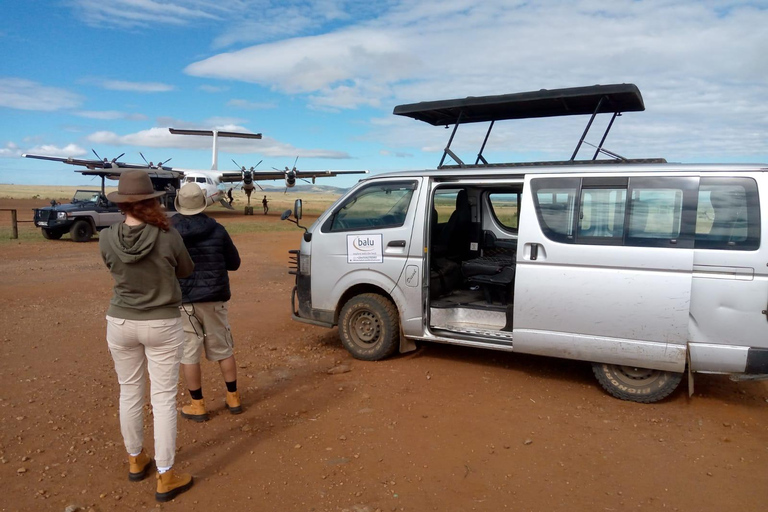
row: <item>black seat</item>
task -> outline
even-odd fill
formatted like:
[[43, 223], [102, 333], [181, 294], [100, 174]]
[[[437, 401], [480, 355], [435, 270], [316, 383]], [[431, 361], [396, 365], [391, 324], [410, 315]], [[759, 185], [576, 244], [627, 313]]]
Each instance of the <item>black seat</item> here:
[[469, 253], [471, 230], [471, 209], [466, 190], [461, 189], [458, 193], [456, 199], [456, 208], [439, 234], [438, 246], [444, 248], [446, 257], [459, 261], [463, 259]]

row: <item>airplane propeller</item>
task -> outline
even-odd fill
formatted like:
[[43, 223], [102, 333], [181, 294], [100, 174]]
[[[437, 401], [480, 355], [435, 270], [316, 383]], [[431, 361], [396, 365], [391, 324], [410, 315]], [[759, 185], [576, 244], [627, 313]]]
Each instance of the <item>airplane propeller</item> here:
[[93, 148], [92, 150], [93, 154], [96, 156], [99, 161], [103, 162], [104, 166], [104, 168], [108, 168], [111, 167], [111, 164], [115, 164], [121, 157], [125, 155], [124, 151], [123, 153], [122, 153], [118, 156], [112, 159], [111, 161], [106, 158], [102, 158]]
[[239, 168], [241, 173], [243, 176], [243, 182], [234, 188], [241, 187], [244, 185], [248, 185], [255, 184], [262, 192], [263, 189], [258, 183], [253, 181], [251, 172], [252, 174], [257, 166], [258, 167], [261, 164], [263, 160], [261, 160], [254, 166], [250, 167], [250, 169], [246, 169], [246, 167], [239, 164], [232, 158], [233, 163]]
[[166, 159], [168, 160], [158, 162], [158, 164], [152, 164], [154, 163], [150, 161], [148, 162], [147, 160], [141, 152], [139, 152], [140, 155], [149, 168], [161, 168], [168, 162], [173, 158]]

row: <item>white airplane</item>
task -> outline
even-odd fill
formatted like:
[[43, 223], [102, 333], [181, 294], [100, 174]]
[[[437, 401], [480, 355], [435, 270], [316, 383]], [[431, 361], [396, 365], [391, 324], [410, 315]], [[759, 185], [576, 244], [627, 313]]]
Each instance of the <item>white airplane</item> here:
[[237, 171], [221, 171], [217, 169], [218, 137], [261, 139], [262, 134], [209, 130], [184, 130], [169, 128], [170, 133], [184, 135], [201, 135], [213, 137], [212, 152], [212, 165], [210, 170], [184, 169], [170, 167], [165, 165], [168, 160], [155, 164], [148, 162], [140, 152], [145, 164], [130, 164], [119, 161], [123, 154], [111, 160], [101, 157], [93, 151], [99, 160], [94, 160], [26, 154], [22, 157], [55, 161], [73, 165], [85, 166], [88, 171], [77, 171], [88, 175], [97, 168], [109, 171], [97, 173], [116, 180], [122, 171], [128, 169], [143, 169], [150, 173], [150, 177], [167, 180], [171, 186], [176, 179], [180, 180], [180, 186], [194, 182], [198, 184], [209, 199], [209, 205], [217, 202], [226, 208], [233, 209], [227, 200], [227, 183], [242, 183], [250, 201], [250, 193], [254, 188], [254, 181], [284, 179], [286, 189], [295, 186], [297, 179], [314, 182], [317, 177], [332, 177], [342, 174], [351, 174], [368, 173], [368, 170], [356, 171], [323, 170], [319, 171], [299, 171], [294, 164], [293, 169], [256, 171], [252, 166], [249, 170], [244, 167]]
[[233, 209], [225, 198], [227, 190], [226, 183], [243, 183], [243, 187], [250, 200], [250, 193], [253, 189], [253, 181], [284, 179], [286, 189], [295, 186], [297, 180], [300, 179], [314, 184], [317, 177], [332, 177], [344, 174], [362, 174], [369, 172], [365, 170], [335, 170], [301, 171], [294, 166], [290, 169], [286, 166], [284, 170], [256, 170], [254, 166], [249, 169], [242, 167], [237, 171], [219, 171], [217, 163], [218, 137], [251, 138], [260, 139], [262, 134], [255, 134], [209, 130], [191, 130], [168, 128], [171, 134], [213, 136], [211, 170], [182, 170], [184, 177], [181, 186], [194, 182], [202, 188], [211, 202], [218, 202], [227, 208]]

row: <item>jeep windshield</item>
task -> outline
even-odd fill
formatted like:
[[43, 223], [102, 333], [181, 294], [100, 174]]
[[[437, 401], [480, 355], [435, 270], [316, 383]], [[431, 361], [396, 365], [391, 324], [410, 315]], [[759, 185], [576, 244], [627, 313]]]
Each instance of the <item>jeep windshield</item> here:
[[78, 202], [87, 202], [98, 203], [100, 196], [100, 191], [77, 190], [74, 195], [72, 201], [73, 203]]

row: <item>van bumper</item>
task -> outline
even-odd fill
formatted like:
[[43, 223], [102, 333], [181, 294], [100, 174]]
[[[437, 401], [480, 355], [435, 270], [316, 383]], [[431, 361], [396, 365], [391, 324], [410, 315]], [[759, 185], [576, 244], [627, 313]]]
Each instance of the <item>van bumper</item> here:
[[291, 297], [292, 319], [301, 322], [324, 327], [331, 328], [335, 326], [334, 319], [334, 312], [330, 311], [314, 309], [311, 305], [311, 291], [309, 285], [309, 277], [297, 275], [296, 284], [293, 289]]

